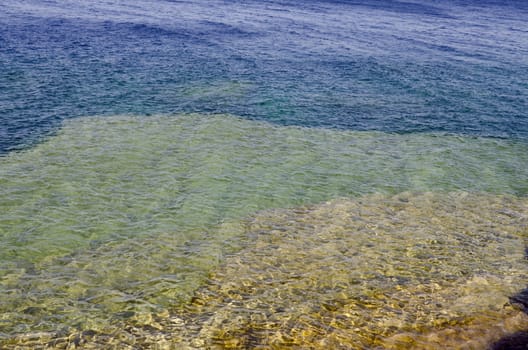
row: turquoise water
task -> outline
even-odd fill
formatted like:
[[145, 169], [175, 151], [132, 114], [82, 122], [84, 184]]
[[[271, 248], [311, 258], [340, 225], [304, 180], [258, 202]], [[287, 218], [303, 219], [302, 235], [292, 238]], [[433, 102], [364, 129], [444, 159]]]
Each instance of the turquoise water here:
[[49, 254], [50, 249], [68, 252], [82, 242], [112, 238], [125, 238], [145, 233], [167, 233], [176, 227], [182, 231], [202, 230], [233, 218], [237, 219], [263, 209], [296, 206], [342, 196], [356, 196], [369, 193], [396, 193], [407, 190], [420, 191], [448, 191], [459, 190], [523, 195], [527, 192], [528, 174], [528, 149], [525, 143], [506, 140], [450, 136], [430, 134], [400, 135], [375, 132], [352, 132], [292, 127], [276, 127], [271, 124], [253, 122], [230, 116], [185, 115], [144, 118], [134, 117], [82, 118], [66, 123], [59, 133], [31, 150], [12, 154], [2, 159], [3, 221], [4, 239], [18, 248], [3, 245], [1, 256], [34, 260]]
[[391, 1], [222, 2], [213, 0], [144, 2], [6, 1], [0, 14], [0, 348], [68, 348], [74, 345], [89, 348], [255, 348], [459, 348], [468, 338], [474, 348], [484, 348], [505, 334], [528, 328], [528, 318], [508, 298], [526, 287], [525, 251], [528, 214], [528, 93], [527, 10], [525, 2]]

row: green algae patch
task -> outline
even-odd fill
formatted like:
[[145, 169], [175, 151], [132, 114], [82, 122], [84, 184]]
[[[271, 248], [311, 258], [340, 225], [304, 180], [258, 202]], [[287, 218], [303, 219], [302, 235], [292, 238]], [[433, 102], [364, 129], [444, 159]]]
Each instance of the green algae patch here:
[[[128, 319], [168, 313], [185, 306], [212, 270], [240, 248], [247, 231], [244, 220], [260, 211], [276, 208], [279, 217], [283, 210], [322, 202], [340, 197], [354, 198], [373, 193], [392, 195], [406, 190], [445, 193], [456, 190], [497, 194], [526, 195], [528, 179], [528, 145], [516, 141], [422, 134], [405, 135], [283, 127], [226, 116], [181, 115], [143, 118], [127, 116], [81, 118], [68, 121], [58, 133], [32, 149], [10, 154], [0, 159], [0, 338], [8, 341], [17, 335], [54, 334], [53, 338], [78, 331], [101, 334], [119, 332]], [[413, 235], [410, 227], [406, 234]]]

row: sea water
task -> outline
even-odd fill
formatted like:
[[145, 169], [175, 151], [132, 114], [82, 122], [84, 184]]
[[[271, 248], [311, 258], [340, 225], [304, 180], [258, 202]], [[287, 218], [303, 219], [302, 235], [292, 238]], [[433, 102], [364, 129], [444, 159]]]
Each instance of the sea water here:
[[336, 1], [276, 2], [164, 1], [127, 3], [116, 1], [19, 2], [6, 0], [0, 13], [0, 108], [0, 346], [7, 348], [129, 347], [196, 348], [404, 348], [485, 347], [503, 335], [528, 328], [528, 317], [508, 299], [526, 287], [525, 249], [528, 220], [528, 83], [528, 9], [523, 2], [456, 2]]

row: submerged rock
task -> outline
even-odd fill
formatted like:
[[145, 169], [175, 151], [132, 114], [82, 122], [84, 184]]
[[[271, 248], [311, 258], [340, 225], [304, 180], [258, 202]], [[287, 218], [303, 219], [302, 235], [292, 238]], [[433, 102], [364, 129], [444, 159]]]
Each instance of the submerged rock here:
[[528, 312], [528, 288], [527, 288], [516, 294], [510, 298], [511, 302], [521, 306], [524, 310], [526, 312]]
[[406, 193], [391, 198], [372, 196], [356, 200], [335, 200], [318, 206], [260, 213], [248, 225], [248, 241], [245, 249], [229, 258], [211, 277], [208, 285], [197, 292], [189, 312], [183, 315], [189, 324], [200, 324], [199, 330], [189, 337], [201, 340], [206, 348], [340, 348], [344, 349], [383, 348], [403, 349], [412, 348], [485, 348], [502, 336], [528, 326], [528, 317], [510, 303], [508, 297], [516, 293], [526, 281], [524, 251], [528, 220], [527, 201], [508, 197], [455, 193], [445, 195], [428, 193], [417, 195]]
[[503, 338], [492, 345], [491, 350], [524, 350], [528, 349], [528, 331], [520, 331], [513, 334]]

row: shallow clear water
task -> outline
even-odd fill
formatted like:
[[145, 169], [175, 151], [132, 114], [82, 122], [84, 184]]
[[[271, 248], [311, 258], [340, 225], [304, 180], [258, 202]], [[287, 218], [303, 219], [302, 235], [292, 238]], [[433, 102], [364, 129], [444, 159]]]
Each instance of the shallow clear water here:
[[[0, 225], [2, 232], [2, 327], [8, 333], [90, 330], [111, 334], [124, 318], [179, 309], [191, 300], [194, 292], [226, 257], [241, 248], [249, 236], [244, 222], [255, 213], [268, 208], [293, 208], [338, 197], [356, 197], [372, 193], [392, 194], [408, 191], [447, 193], [456, 190], [495, 193], [457, 204], [429, 210], [444, 219], [435, 209], [461, 218], [454, 223], [440, 221], [441, 236], [458, 235], [485, 240], [486, 253], [460, 250], [463, 257], [456, 261], [457, 268], [470, 271], [474, 268], [463, 254], [474, 254], [475, 263], [486, 274], [491, 265], [501, 266], [496, 278], [513, 277], [512, 285], [496, 297], [506, 298], [521, 288], [524, 275], [523, 246], [526, 235], [526, 203], [510, 205], [498, 203], [495, 209], [523, 219], [513, 223], [502, 221], [486, 223], [496, 212], [484, 213], [501, 193], [524, 194], [527, 178], [528, 144], [506, 140], [427, 134], [393, 134], [276, 126], [229, 116], [181, 115], [177, 116], [82, 118], [67, 122], [59, 133], [30, 150], [10, 154], [1, 160], [2, 205]], [[423, 213], [403, 219], [401, 225], [387, 230], [421, 241], [412, 220], [422, 220]], [[310, 219], [318, 226], [295, 240], [300, 244], [314, 234], [320, 234], [340, 223], [318, 217]], [[488, 247], [486, 235], [502, 234], [504, 229], [517, 235], [517, 241]], [[471, 204], [472, 212], [482, 210], [481, 225], [489, 225], [490, 232], [475, 229], [464, 213]], [[355, 266], [355, 280], [372, 273], [371, 257], [361, 255], [357, 258], [368, 264]], [[352, 249], [356, 239], [368, 240], [370, 236], [351, 227], [347, 231], [351, 242], [341, 242]], [[382, 225], [383, 218], [368, 218], [370, 208], [365, 206], [365, 213], [357, 213], [357, 219], [367, 220], [370, 225]], [[432, 283], [442, 283], [444, 275], [411, 275]], [[375, 251], [397, 252], [395, 243], [385, 248], [376, 244], [376, 237], [370, 237]], [[291, 255], [291, 263], [307, 264], [307, 260]], [[283, 219], [281, 213], [268, 224], [280, 226]], [[390, 210], [381, 197], [376, 210]], [[452, 269], [438, 255], [440, 269]], [[309, 257], [310, 253], [302, 246], [294, 248]], [[339, 244], [340, 236], [329, 238], [331, 244]], [[514, 269], [509, 260], [522, 267]], [[265, 237], [274, 231], [262, 230]], [[342, 215], [329, 209], [329, 215]], [[439, 252], [431, 251], [426, 256], [434, 256]], [[505, 256], [496, 254], [505, 248]], [[294, 226], [291, 234], [299, 234]]]
[[338, 1], [274, 2], [161, 1], [128, 3], [117, 1], [5, 1], [0, 6], [0, 343], [1, 348], [83, 347], [312, 348], [433, 348], [466, 346], [481, 349], [505, 334], [528, 328], [528, 319], [508, 298], [526, 287], [525, 249], [528, 211], [528, 83], [528, 9], [524, 2], [456, 2]]
[[[517, 230], [527, 224], [527, 201], [505, 196], [474, 195], [462, 192], [437, 195], [432, 193], [418, 194], [405, 192], [395, 196], [366, 196], [356, 200], [334, 200], [317, 206], [265, 212], [258, 215], [247, 226], [249, 241], [247, 248], [229, 258], [211, 277], [206, 287], [199, 290], [192, 304], [190, 322], [186, 313], [181, 314], [195, 345], [250, 348], [263, 344], [268, 347], [327, 348], [346, 349], [355, 348], [482, 348], [505, 332], [510, 332], [527, 327], [528, 317], [510, 307], [507, 296], [527, 279], [523, 247], [526, 236]], [[200, 328], [192, 326], [196, 323], [203, 324]]]

